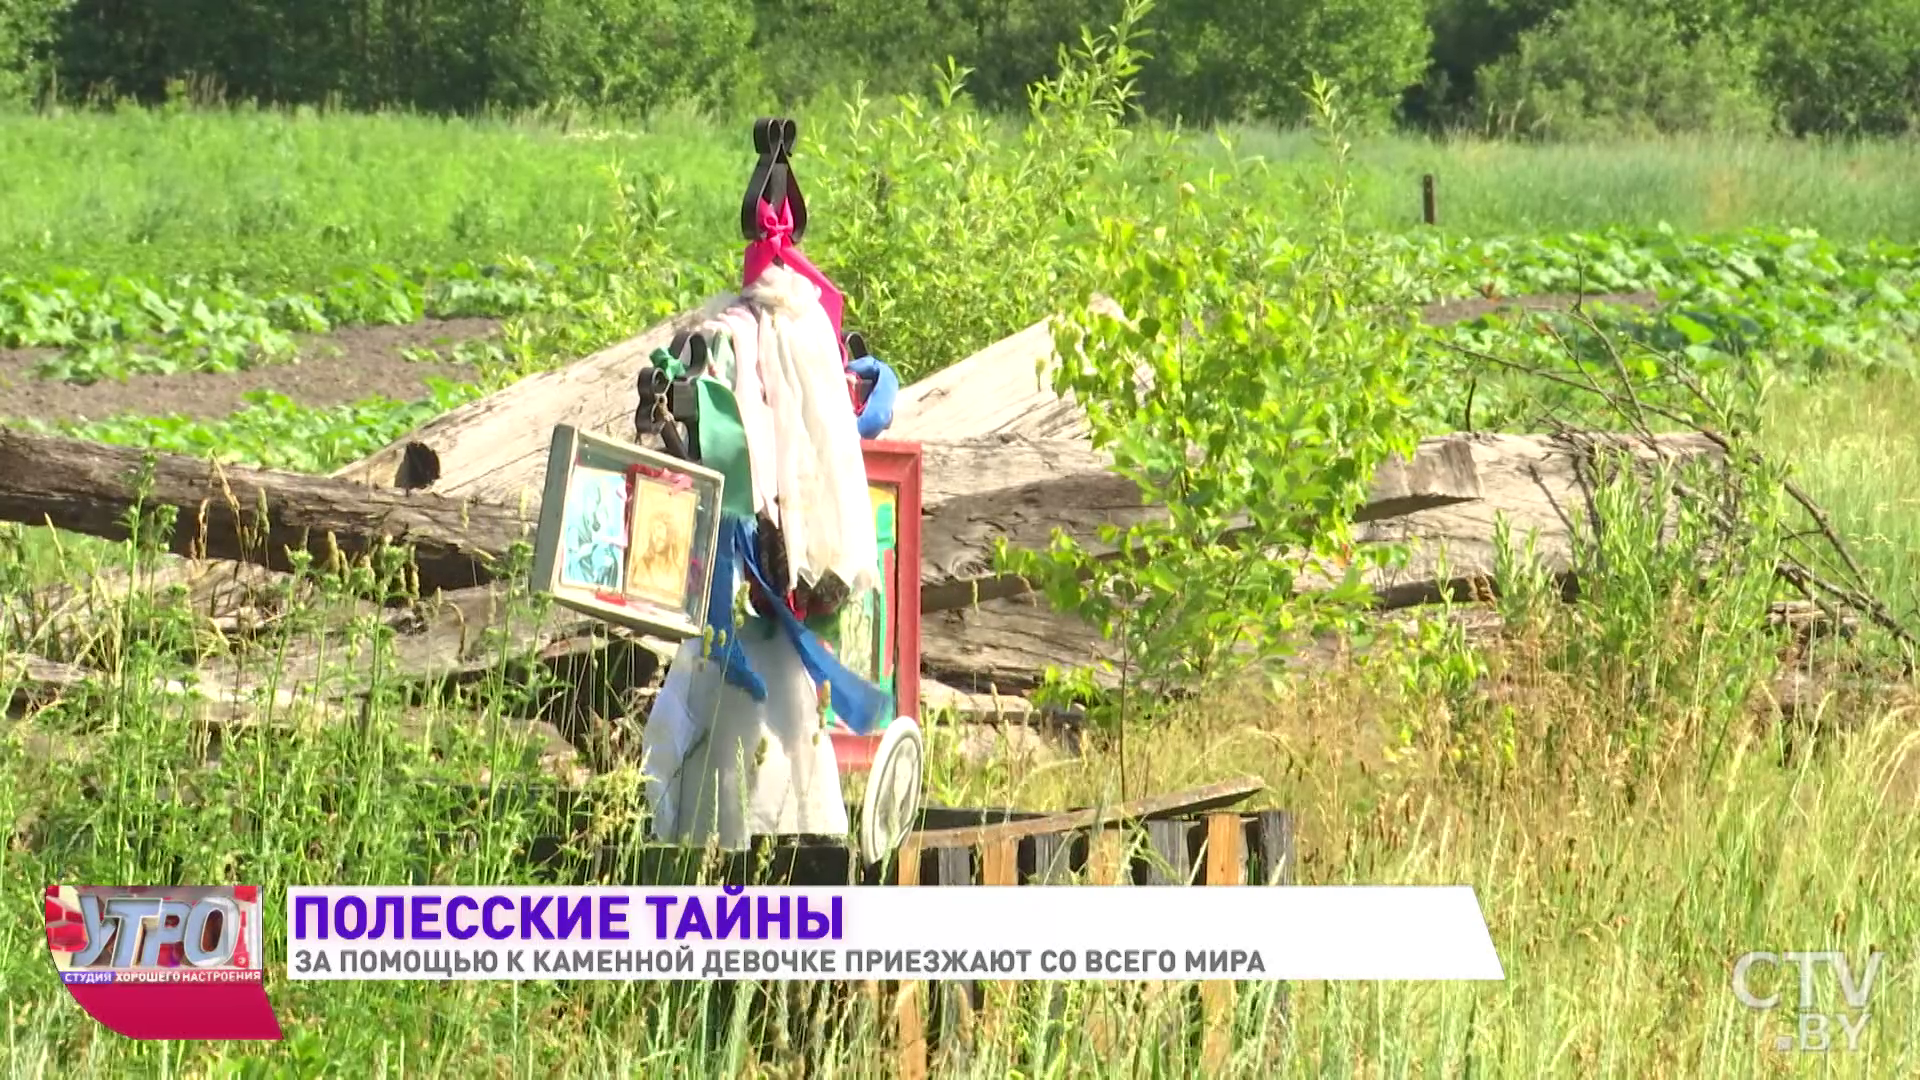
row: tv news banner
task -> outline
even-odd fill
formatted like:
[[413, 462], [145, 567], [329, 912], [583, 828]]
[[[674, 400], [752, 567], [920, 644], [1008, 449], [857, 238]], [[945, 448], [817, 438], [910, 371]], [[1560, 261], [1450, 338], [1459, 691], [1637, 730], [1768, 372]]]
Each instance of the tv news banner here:
[[[287, 978], [299, 980], [786, 980], [988, 978], [998, 980], [1500, 980], [1505, 977], [1474, 890], [1466, 886], [1286, 886], [1231, 888], [1029, 886], [1013, 889], [730, 887], [294, 888], [287, 896]], [[83, 1007], [113, 1030], [141, 1038], [275, 1039], [281, 1035], [265, 991], [259, 887], [156, 888], [68, 887], [47, 890], [48, 939], [63, 980]]]

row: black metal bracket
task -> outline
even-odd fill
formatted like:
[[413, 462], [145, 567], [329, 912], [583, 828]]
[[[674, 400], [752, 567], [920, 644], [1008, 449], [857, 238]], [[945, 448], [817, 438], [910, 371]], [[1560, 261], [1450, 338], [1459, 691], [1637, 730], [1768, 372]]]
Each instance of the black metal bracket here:
[[[846, 358], [848, 364], [872, 354], [862, 334], [857, 331], [849, 331], [843, 334], [842, 340]], [[876, 380], [865, 377], [850, 377], [857, 385], [854, 401], [857, 412], [876, 386]]]
[[797, 142], [797, 122], [790, 118], [772, 117], [756, 120], [752, 140], [759, 156], [741, 204], [741, 227], [743, 238], [752, 241], [765, 238], [760, 222], [759, 205], [763, 201], [777, 211], [784, 201], [790, 208], [793, 222], [792, 241], [797, 244], [804, 235], [807, 224], [807, 211], [800, 185], [791, 168], [791, 152]]
[[699, 410], [697, 389], [690, 377], [673, 378], [660, 368], [649, 365], [640, 370], [637, 381], [639, 401], [634, 420], [636, 440], [641, 442], [649, 435], [659, 436], [670, 454], [690, 462], [699, 462]]

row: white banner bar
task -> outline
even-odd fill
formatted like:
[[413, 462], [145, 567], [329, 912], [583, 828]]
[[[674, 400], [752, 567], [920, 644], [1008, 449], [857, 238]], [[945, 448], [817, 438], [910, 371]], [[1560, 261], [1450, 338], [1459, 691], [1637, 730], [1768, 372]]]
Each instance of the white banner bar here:
[[296, 888], [289, 891], [289, 974], [295, 979], [940, 979], [1503, 980], [1504, 974], [1475, 894], [1469, 886], [1024, 887], [821, 888]]

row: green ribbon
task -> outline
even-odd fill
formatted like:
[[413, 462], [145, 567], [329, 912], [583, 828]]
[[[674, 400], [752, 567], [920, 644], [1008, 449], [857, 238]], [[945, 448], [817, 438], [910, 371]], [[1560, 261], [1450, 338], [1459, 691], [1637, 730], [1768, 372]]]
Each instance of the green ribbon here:
[[[721, 474], [724, 480], [722, 495], [722, 512], [749, 519], [754, 517], [750, 462], [743, 423], [736, 398], [731, 389], [717, 378], [703, 375], [693, 383], [697, 392], [700, 464]], [[666, 349], [660, 348], [651, 353], [651, 362], [674, 379], [684, 374], [684, 365]]]

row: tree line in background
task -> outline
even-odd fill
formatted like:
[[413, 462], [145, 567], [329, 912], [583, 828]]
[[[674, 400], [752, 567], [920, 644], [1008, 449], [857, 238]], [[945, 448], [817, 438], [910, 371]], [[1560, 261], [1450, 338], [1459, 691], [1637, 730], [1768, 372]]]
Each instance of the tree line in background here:
[[[987, 107], [1020, 107], [1027, 86], [1050, 72], [1059, 47], [1115, 20], [1120, 0], [101, 0], [7, 0], [0, 4], [0, 101], [161, 100], [187, 86], [216, 90], [224, 99], [455, 112], [571, 105], [641, 111], [681, 102], [720, 108], [789, 104], [863, 80], [874, 91], [922, 90], [948, 57], [972, 71], [969, 91]], [[1424, 0], [1160, 0], [1148, 19], [1153, 55], [1138, 79], [1149, 112], [1197, 124], [1236, 119], [1295, 124], [1306, 114], [1302, 89], [1315, 72], [1337, 83], [1348, 103], [1374, 122], [1540, 138], [1698, 132], [1885, 135], [1920, 131], [1920, 0]]]

